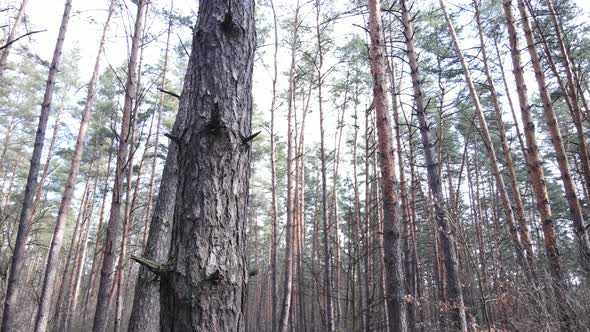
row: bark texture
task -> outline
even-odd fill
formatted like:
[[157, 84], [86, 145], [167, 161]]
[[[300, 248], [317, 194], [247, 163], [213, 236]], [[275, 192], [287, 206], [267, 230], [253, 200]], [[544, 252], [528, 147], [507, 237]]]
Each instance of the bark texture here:
[[381, 173], [381, 183], [383, 195], [383, 227], [384, 257], [388, 316], [390, 331], [407, 331], [406, 313], [404, 298], [404, 286], [402, 258], [402, 243], [398, 213], [397, 180], [395, 174], [393, 138], [387, 93], [385, 52], [385, 46], [381, 15], [381, 0], [369, 0], [368, 6], [369, 10], [369, 29], [371, 44], [369, 50], [369, 54], [373, 79], [373, 92]]
[[164, 269], [161, 287], [161, 331], [243, 331], [247, 275], [245, 248], [245, 227], [248, 198], [251, 136], [252, 74], [255, 46], [254, 1], [201, 1], [199, 6], [199, 21], [194, 30], [192, 52], [188, 68], [189, 74], [181, 101], [181, 112], [186, 111], [186, 129], [173, 139], [178, 146], [178, 181], [173, 222], [170, 258]]

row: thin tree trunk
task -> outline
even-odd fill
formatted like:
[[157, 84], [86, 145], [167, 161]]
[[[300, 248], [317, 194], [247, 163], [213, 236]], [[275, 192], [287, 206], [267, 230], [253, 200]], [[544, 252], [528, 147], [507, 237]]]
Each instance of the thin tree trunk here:
[[54, 285], [58, 266], [59, 255], [63, 241], [65, 221], [69, 210], [74, 192], [76, 181], [79, 173], [81, 160], [84, 147], [84, 142], [92, 108], [96, 94], [96, 84], [99, 76], [101, 53], [103, 50], [109, 23], [113, 13], [115, 1], [111, 1], [104, 27], [102, 36], [100, 40], [94, 68], [87, 91], [86, 102], [81, 121], [72, 159], [69, 173], [56, 219], [56, 223], [48, 255], [43, 281], [40, 300], [35, 323], [35, 331], [40, 332], [46, 331]]
[[347, 75], [345, 85], [344, 98], [342, 107], [338, 111], [337, 120], [336, 118], [337, 129], [335, 141], [333, 168], [333, 181], [331, 201], [332, 209], [331, 208], [332, 218], [328, 218], [333, 221], [334, 228], [335, 246], [334, 263], [335, 267], [334, 276], [334, 286], [335, 292], [334, 296], [335, 316], [335, 328], [340, 329], [341, 320], [340, 279], [342, 264], [340, 256], [340, 239], [338, 201], [338, 196], [337, 192], [338, 188], [338, 181], [340, 158], [340, 151], [342, 138], [342, 134], [344, 126], [344, 117], [346, 110], [348, 100], [349, 80], [348, 73]]
[[[35, 221], [36, 212], [41, 202], [41, 197], [43, 192], [43, 188], [49, 174], [49, 167], [53, 158], [54, 154], [55, 145], [57, 138], [58, 131], [60, 126], [61, 113], [63, 110], [63, 104], [57, 110], [55, 117], [55, 121], [52, 129], [52, 135], [49, 146], [48, 145], [47, 155], [39, 181], [33, 202], [33, 206], [31, 211], [31, 215], [29, 223], [33, 225]], [[27, 238], [28, 236], [31, 234], [27, 234]]]
[[112, 137], [109, 147], [109, 155], [106, 166], [106, 174], [104, 178], [104, 183], [102, 193], [101, 205], [99, 215], [99, 221], [96, 232], [94, 252], [92, 260], [92, 265], [90, 271], [88, 286], [86, 293], [84, 306], [83, 321], [86, 321], [88, 305], [91, 300], [94, 296], [95, 283], [96, 279], [97, 271], [101, 257], [100, 255], [101, 251], [101, 240], [103, 232], [104, 218], [104, 213], [106, 205], [106, 202], [109, 191], [109, 187], [111, 172], [111, 165], [114, 147], [114, 137]]
[[272, 87], [271, 111], [270, 134], [270, 150], [271, 172], [271, 250], [270, 255], [271, 299], [271, 331], [277, 331], [277, 304], [278, 300], [277, 293], [277, 210], [276, 183], [275, 129], [276, 88], [278, 73], [278, 28], [277, 17], [274, 5], [274, 1], [270, 0], [270, 4], [273, 16], [274, 40], [273, 66]]
[[287, 182], [286, 231], [286, 241], [285, 254], [284, 275], [283, 300], [281, 312], [281, 317], [279, 325], [279, 331], [287, 332], [289, 325], [289, 320], [291, 307], [293, 269], [293, 204], [294, 200], [292, 196], [292, 179], [293, 143], [293, 120], [295, 92], [295, 60], [296, 44], [298, 39], [299, 15], [299, 4], [296, 5], [291, 44], [291, 64], [289, 76], [288, 108], [287, 147]]
[[20, 24], [24, 21], [25, 11], [28, 1], [29, 0], [23, 0], [20, 7], [14, 22], [7, 38], [4, 42], [5, 46], [0, 57], [0, 78], [4, 73], [7, 67], [7, 61], [10, 51], [12, 43], [16, 37], [16, 33]]
[[397, 81], [395, 74], [395, 68], [391, 62], [389, 62], [389, 68], [391, 89], [393, 116], [393, 124], [395, 127], [395, 139], [398, 159], [401, 206], [402, 209], [401, 214], [403, 229], [403, 243], [405, 275], [405, 294], [409, 295], [406, 308], [407, 312], [407, 328], [413, 332], [416, 328], [416, 271], [413, 265], [417, 257], [413, 255], [413, 249], [415, 245], [414, 239], [411, 235], [412, 229], [412, 223], [408, 198], [407, 185], [406, 176], [404, 172], [403, 153], [403, 148], [401, 136], [401, 128], [399, 118], [399, 107]]
[[64, 318], [66, 329], [69, 330], [75, 315], [77, 314], [78, 298], [84, 270], [84, 264], [86, 259], [90, 226], [92, 220], [92, 216], [96, 198], [96, 194], [98, 182], [98, 177], [95, 177], [92, 193], [92, 198], [87, 203], [83, 215], [83, 225], [84, 227], [80, 234], [78, 242], [76, 254], [72, 271], [72, 282], [70, 283], [69, 298], [65, 319]]
[[[360, 262], [362, 256], [361, 243], [361, 213], [360, 194], [358, 176], [358, 149], [357, 145], [359, 132], [358, 110], [358, 102], [357, 102], [359, 95], [358, 86], [355, 86], [355, 94], [354, 98], [355, 102], [354, 111], [354, 136], [352, 144], [353, 144], [353, 174], [354, 196], [354, 210], [353, 247], [354, 251], [353, 254], [354, 266], [353, 273], [357, 274], [358, 279], [354, 279], [358, 285], [359, 301], [359, 313], [363, 314], [365, 306], [365, 300], [363, 289], [366, 276], [363, 275], [362, 266]], [[368, 323], [364, 314], [362, 316], [362, 327], [361, 331], [366, 331]], [[357, 314], [356, 307], [353, 307], [353, 314], [355, 318]], [[357, 330], [356, 326], [353, 324], [353, 330]]]
[[372, 123], [370, 120], [370, 112], [374, 104], [365, 111], [365, 196], [365, 204], [364, 227], [363, 235], [364, 241], [364, 255], [365, 274], [366, 276], [364, 281], [365, 285], [365, 307], [363, 308], [365, 321], [366, 321], [365, 331], [368, 332], [372, 329], [371, 315], [372, 299], [370, 286], [372, 282], [372, 268], [370, 254], [372, 250], [372, 246], [370, 234], [371, 227], [370, 222], [372, 210], [372, 197], [370, 187], [371, 183], [370, 164], [371, 154], [373, 153], [371, 150], [371, 137], [373, 133]]
[[[91, 163], [87, 177], [81, 200], [77, 218], [68, 250], [68, 254], [65, 261], [65, 265], [63, 270], [56, 304], [55, 305], [54, 321], [53, 325], [55, 326], [50, 329], [64, 330], [65, 324], [66, 316], [69, 285], [72, 283], [73, 273], [69, 273], [71, 264], [73, 264], [72, 257], [75, 253], [79, 240], [79, 236], [82, 232], [80, 228], [82, 224], [84, 208], [88, 199], [91, 178], [90, 175], [92, 167]], [[57, 283], [51, 286], [56, 287]]]
[[[178, 161], [179, 173], [173, 225], [170, 260], [162, 272], [161, 329], [165, 331], [244, 331], [244, 304], [246, 299], [247, 273], [245, 250], [245, 221], [247, 214], [250, 162], [252, 98], [251, 93], [255, 44], [254, 1], [232, 2], [229, 14], [226, 1], [212, 1], [200, 1], [198, 23], [194, 30], [193, 49], [188, 65], [190, 93], [181, 96], [181, 108], [189, 108], [186, 128], [181, 136], [174, 139], [178, 145]], [[225, 18], [221, 23], [219, 17]]]
[[467, 331], [466, 322], [466, 318], [459, 272], [459, 268], [455, 248], [455, 231], [448, 218], [445, 206], [440, 177], [437, 171], [437, 163], [434, 158], [433, 147], [425, 112], [424, 97], [417, 59], [417, 54], [414, 45], [414, 34], [407, 0], [402, 0], [401, 5], [406, 47], [408, 55], [412, 79], [415, 104], [424, 151], [424, 156], [428, 174], [428, 183], [432, 193], [435, 212], [435, 218], [437, 222], [445, 259], [445, 264], [448, 298], [451, 307], [452, 317], [452, 328], [463, 331]]
[[[142, 99], [141, 91], [142, 87], [141, 81], [145, 46], [140, 46], [139, 62], [137, 66], [137, 79], [135, 89], [135, 96], [131, 116], [132, 118], [130, 130], [129, 145], [131, 147], [126, 166], [126, 189], [124, 210], [123, 227], [118, 263], [116, 268], [115, 281], [117, 285], [117, 293], [113, 294], [115, 303], [114, 331], [118, 332], [120, 330], [126, 289], [126, 279], [125, 268], [127, 264], [127, 257], [128, 247], [131, 240], [130, 230], [133, 225], [134, 209], [136, 201], [136, 191], [139, 185], [144, 158], [138, 168], [138, 173], [135, 188], [135, 192], [132, 196], [131, 189], [132, 191], [133, 174], [135, 170], [134, 159], [139, 144], [136, 140], [138, 113], [140, 110]], [[149, 1], [146, 5], [143, 26], [146, 27], [147, 23], [149, 7]], [[142, 31], [141, 44], [143, 44], [146, 38], [146, 31]], [[152, 126], [145, 143], [148, 146], [150, 138]]]
[[110, 292], [112, 288], [113, 280], [112, 274], [115, 262], [117, 230], [121, 222], [120, 210], [122, 203], [123, 180], [125, 172], [129, 146], [130, 132], [130, 120], [133, 102], [136, 97], [136, 79], [137, 61], [141, 38], [142, 28], [147, 0], [138, 0], [137, 5], [137, 10], [128, 69], [128, 75], [125, 90], [125, 96], [121, 126], [119, 134], [119, 143], [113, 191], [110, 214], [106, 230], [105, 244], [103, 250], [103, 259], [96, 308], [93, 325], [93, 332], [101, 332], [106, 331], [108, 324], [109, 300], [111, 296]]
[[320, 12], [321, 0], [316, 0], [315, 6], [316, 14], [316, 36], [318, 48], [318, 62], [316, 65], [318, 78], [318, 103], [320, 122], [320, 144], [321, 182], [322, 211], [323, 239], [324, 269], [324, 286], [326, 293], [326, 330], [330, 332], [335, 331], [335, 326], [333, 302], [332, 273], [331, 251], [330, 244], [330, 233], [328, 217], [327, 179], [325, 144], [324, 116], [323, 103], [323, 81], [324, 77], [323, 68], [323, 50], [320, 31]]
[[18, 308], [17, 303], [19, 294], [21, 289], [20, 282], [23, 281], [22, 273], [26, 251], [26, 240], [31, 226], [30, 221], [34, 193], [38, 185], [37, 181], [40, 165], [49, 113], [53, 97], [56, 78], [59, 68], [64, 41], [70, 16], [72, 0], [66, 0], [64, 10], [52, 61], [50, 67], [37, 130], [24, 194], [22, 208], [20, 213], [18, 230], [12, 258], [10, 272], [8, 280], [4, 303], [2, 326], [0, 331], [4, 332], [16, 330], [16, 319]]
[[[150, 228], [151, 215], [154, 187], [159, 146], [160, 131], [163, 108], [166, 94], [161, 91], [159, 99], [154, 146], [154, 153], [151, 166], [151, 172], [148, 189], [147, 202], [145, 219], [144, 232], [142, 246], [142, 252], [145, 252]], [[173, 24], [172, 19], [172, 13], [174, 9], [174, 0], [170, 0], [170, 15], [168, 25], [165, 51], [164, 56], [164, 61], [162, 71], [161, 89], [166, 90], [166, 77], [168, 69], [169, 56], [170, 42], [170, 38]]]

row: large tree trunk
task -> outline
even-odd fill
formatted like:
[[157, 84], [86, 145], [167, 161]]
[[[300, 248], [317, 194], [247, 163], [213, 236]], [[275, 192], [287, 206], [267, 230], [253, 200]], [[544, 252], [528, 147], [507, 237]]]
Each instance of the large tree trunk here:
[[189, 62], [187, 88], [181, 98], [181, 108], [187, 108], [186, 129], [172, 140], [178, 145], [178, 179], [169, 264], [156, 270], [162, 277], [161, 292], [161, 330], [169, 331], [243, 331], [247, 273], [245, 250], [245, 223], [250, 171], [251, 119], [252, 104], [251, 91], [255, 44], [254, 1], [229, 2], [219, 0], [215, 1], [200, 1], [198, 23], [194, 30], [192, 53]]
[[533, 189], [535, 194], [536, 204], [540, 214], [540, 220], [544, 237], [545, 250], [547, 255], [549, 270], [553, 285], [553, 288], [560, 317], [560, 322], [567, 328], [571, 324], [569, 315], [565, 307], [564, 283], [556, 240], [556, 234], [552, 212], [545, 182], [544, 172], [539, 154], [539, 149], [537, 143], [534, 124], [529, 106], [527, 87], [524, 78], [524, 72], [520, 55], [515, 20], [512, 7], [512, 0], [504, 0], [503, 5], [504, 14], [507, 21], [512, 62], [519, 100], [519, 104], [524, 127], [527, 146], [527, 164], [529, 171]]
[[70, 16], [72, 0], [66, 0], [60, 28], [52, 60], [50, 67], [37, 130], [23, 199], [22, 208], [20, 213], [18, 230], [11, 263], [10, 274], [8, 280], [4, 304], [2, 325], [1, 332], [17, 330], [16, 321], [16, 316], [19, 309], [17, 303], [20, 287], [19, 283], [23, 280], [22, 269], [25, 264], [26, 241], [31, 225], [30, 220], [33, 200], [36, 189], [38, 185], [37, 180], [40, 167], [40, 161], [43, 149], [46, 129], [50, 110], [53, 97], [56, 78], [59, 68], [64, 41]]
[[63, 241], [66, 219], [72, 200], [76, 182], [79, 173], [85, 138], [89, 122], [91, 112], [96, 94], [96, 85], [99, 73], [101, 56], [106, 38], [107, 29], [114, 9], [115, 1], [111, 1], [102, 36], [100, 40], [93, 73], [88, 87], [85, 107], [83, 112], [76, 143], [71, 161], [70, 172], [68, 176], [60, 205], [47, 259], [41, 292], [41, 296], [36, 318], [35, 323], [35, 331], [46, 331], [50, 307], [58, 265], [59, 255]]
[[368, 23], [371, 43], [369, 51], [373, 84], [373, 92], [378, 139], [378, 143], [381, 171], [381, 183], [383, 195], [383, 229], [385, 268], [387, 303], [390, 331], [407, 331], [402, 260], [402, 244], [400, 223], [397, 215], [398, 205], [397, 182], [395, 174], [393, 139], [387, 94], [387, 86], [384, 36], [381, 15], [381, 0], [369, 0], [369, 19]]
[[444, 200], [440, 176], [437, 170], [437, 163], [434, 157], [433, 145], [428, 124], [426, 118], [426, 111], [424, 103], [424, 94], [417, 59], [417, 55], [413, 39], [414, 33], [407, 0], [402, 0], [401, 5], [406, 46], [412, 79], [416, 113], [418, 119], [428, 176], [428, 184], [432, 193], [435, 215], [438, 226], [440, 238], [444, 255], [444, 263], [445, 267], [447, 292], [452, 314], [452, 328], [466, 332], [466, 319], [457, 256], [455, 246], [455, 229], [448, 218]]
[[137, 78], [136, 71], [139, 50], [145, 11], [147, 4], [147, 0], [138, 0], [137, 5], [137, 12], [136, 16], [130, 56], [128, 67], [128, 74], [125, 91], [125, 96], [121, 126], [119, 134], [119, 143], [113, 191], [110, 214], [106, 229], [106, 234], [103, 252], [103, 260], [95, 314], [93, 325], [93, 331], [98, 332], [106, 331], [108, 324], [109, 302], [111, 296], [111, 291], [113, 280], [113, 270], [115, 262], [117, 233], [121, 220], [121, 214], [123, 183], [126, 167], [128, 153], [130, 134], [130, 122], [132, 108], [136, 92], [136, 82]]

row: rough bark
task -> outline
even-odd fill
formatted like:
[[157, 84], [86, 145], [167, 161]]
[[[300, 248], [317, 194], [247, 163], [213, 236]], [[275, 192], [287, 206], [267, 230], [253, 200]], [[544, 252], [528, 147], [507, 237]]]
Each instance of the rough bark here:
[[130, 121], [132, 106], [135, 99], [137, 77], [136, 72], [137, 62], [145, 11], [147, 4], [147, 0], [138, 0], [137, 5], [137, 10], [127, 74], [128, 73], [125, 89], [125, 95], [121, 125], [121, 129], [118, 135], [119, 143], [118, 149], [110, 214], [106, 229], [105, 241], [103, 251], [103, 259], [96, 308], [93, 325], [93, 332], [101, 332], [107, 329], [108, 321], [109, 303], [113, 281], [113, 277], [112, 273], [114, 268], [116, 251], [116, 243], [118, 228], [121, 222], [121, 214], [123, 182], [128, 154], [130, 134]]
[[37, 180], [40, 167], [40, 161], [43, 149], [46, 129], [51, 105], [53, 97], [56, 78], [61, 59], [62, 50], [69, 21], [71, 9], [72, 0], [66, 0], [65, 6], [52, 61], [50, 67], [43, 100], [39, 118], [38, 127], [35, 136], [35, 141], [25, 188], [22, 206], [19, 219], [19, 224], [11, 264], [4, 303], [3, 316], [1, 331], [11, 331], [16, 330], [17, 301], [20, 290], [20, 283], [22, 279], [22, 269], [25, 264], [26, 239], [30, 229], [30, 220], [34, 193], [38, 185]]
[[373, 93], [376, 121], [381, 174], [381, 181], [383, 200], [383, 229], [385, 269], [389, 325], [390, 331], [406, 331], [407, 327], [403, 272], [401, 226], [398, 217], [398, 205], [397, 180], [395, 174], [393, 138], [387, 93], [387, 86], [385, 52], [385, 43], [381, 15], [381, 0], [370, 0], [368, 4], [369, 10], [369, 19], [368, 23], [371, 42], [369, 52], [373, 82]]
[[96, 94], [96, 85], [99, 73], [101, 56], [106, 38], [107, 29], [114, 9], [115, 0], [111, 2], [104, 27], [102, 36], [100, 40], [93, 72], [88, 87], [85, 106], [80, 123], [77, 139], [72, 158], [70, 169], [61, 201], [47, 258], [46, 266], [42, 284], [40, 300], [35, 322], [35, 331], [46, 331], [51, 301], [58, 266], [59, 256], [63, 242], [65, 221], [71, 204], [77, 178], [79, 173], [81, 160], [84, 147], [84, 142], [89, 122], [91, 112]]
[[251, 118], [252, 104], [251, 91], [255, 44], [254, 1], [199, 1], [199, 22], [194, 30], [192, 52], [188, 68], [190, 80], [181, 99], [181, 107], [187, 108], [186, 129], [174, 139], [178, 145], [178, 178], [170, 257], [161, 283], [161, 331], [243, 331], [247, 273], [245, 250], [245, 222], [249, 182], [251, 134]]
[[457, 256], [455, 246], [455, 232], [453, 226], [448, 218], [444, 200], [440, 176], [437, 170], [437, 163], [434, 157], [433, 145], [429, 127], [426, 118], [426, 111], [424, 103], [424, 97], [414, 41], [414, 32], [410, 16], [408, 1], [402, 0], [401, 5], [406, 47], [411, 73], [416, 113], [418, 120], [428, 177], [428, 184], [432, 194], [434, 209], [444, 256], [444, 261], [446, 276], [446, 287], [452, 315], [452, 328], [466, 332], [466, 317], [463, 299]]

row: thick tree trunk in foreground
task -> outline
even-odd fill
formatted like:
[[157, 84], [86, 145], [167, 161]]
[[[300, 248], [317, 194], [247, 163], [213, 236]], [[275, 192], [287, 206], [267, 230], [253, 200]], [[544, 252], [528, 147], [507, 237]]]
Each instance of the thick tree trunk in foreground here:
[[136, 76], [136, 69], [142, 30], [143, 19], [148, 0], [138, 0], [137, 5], [137, 10], [128, 69], [128, 75], [126, 84], [121, 127], [119, 134], [119, 143], [115, 173], [115, 183], [113, 189], [113, 193], [109, 218], [106, 229], [106, 234], [103, 252], [103, 260], [95, 314], [93, 326], [93, 331], [98, 332], [106, 331], [108, 325], [109, 301], [111, 297], [111, 292], [113, 280], [113, 271], [115, 262], [117, 234], [119, 226], [121, 222], [121, 213], [123, 185], [128, 153], [128, 148], [130, 136], [130, 120], [133, 103], [135, 99], [137, 74]]
[[402, 244], [400, 223], [397, 215], [398, 205], [397, 180], [395, 175], [394, 154], [392, 143], [393, 138], [387, 93], [385, 50], [385, 45], [380, 8], [381, 4], [380, 0], [369, 0], [369, 19], [368, 23], [371, 43], [369, 51], [373, 84], [373, 92], [378, 140], [381, 174], [381, 183], [383, 194], [383, 234], [386, 282], [389, 325], [391, 331], [406, 331], [407, 327], [404, 297], [404, 285], [402, 259]]
[[447, 215], [440, 176], [437, 170], [437, 163], [434, 156], [433, 145], [428, 124], [426, 118], [426, 111], [424, 103], [424, 95], [422, 87], [422, 78], [420, 77], [416, 51], [413, 38], [414, 34], [407, 0], [402, 0], [401, 5], [406, 47], [411, 73], [415, 105], [424, 152], [424, 156], [428, 175], [428, 184], [432, 194], [434, 209], [444, 256], [444, 263], [446, 278], [447, 295], [452, 314], [452, 328], [466, 332], [466, 318], [461, 285], [457, 255], [455, 247], [455, 231]]
[[203, 1], [199, 2], [198, 25], [194, 28], [193, 47], [188, 68], [188, 79], [180, 107], [186, 109], [186, 129], [170, 143], [178, 145], [178, 181], [173, 224], [170, 260], [166, 266], [155, 271], [162, 275], [161, 296], [161, 330], [166, 331], [243, 331], [247, 273], [245, 246], [245, 227], [249, 182], [251, 134], [251, 114], [252, 106], [251, 89], [255, 46], [254, 1], [231, 1], [229, 8], [227, 1]]
[[106, 38], [107, 29], [114, 9], [115, 1], [111, 1], [99, 46], [96, 59], [93, 73], [88, 87], [85, 107], [80, 124], [78, 135], [72, 159], [69, 173], [58, 212], [57, 219], [47, 259], [41, 292], [41, 297], [35, 323], [35, 331], [45, 331], [48, 323], [49, 313], [59, 261], [59, 255], [63, 241], [66, 217], [69, 210], [79, 172], [82, 155], [84, 148], [84, 142], [96, 93], [96, 85], [99, 73], [101, 56]]
[[527, 147], [526, 154], [531, 183], [535, 194], [536, 204], [539, 211], [542, 230], [544, 237], [544, 242], [549, 268], [548, 268], [553, 284], [553, 288], [560, 317], [560, 321], [567, 327], [571, 322], [567, 311], [565, 307], [566, 303], [564, 293], [564, 283], [556, 240], [556, 234], [551, 207], [547, 191], [543, 167], [539, 154], [535, 131], [535, 127], [529, 105], [527, 87], [525, 81], [523, 68], [519, 48], [515, 20], [512, 7], [512, 0], [504, 0], [503, 5], [504, 14], [506, 18], [509, 37], [510, 48], [513, 67], [519, 100], [519, 104], [521, 113]]
[[30, 223], [34, 194], [38, 185], [37, 180], [40, 168], [40, 161], [43, 149], [46, 129], [50, 110], [53, 97], [56, 78], [60, 63], [65, 36], [70, 16], [72, 0], [66, 0], [60, 28], [50, 68], [37, 128], [32, 156], [24, 194], [22, 208], [20, 213], [18, 230], [12, 258], [10, 272], [4, 301], [3, 318], [1, 331], [12, 331], [16, 330], [16, 313], [18, 309], [17, 302], [20, 289], [19, 283], [23, 280], [22, 269], [25, 264], [26, 239], [30, 229], [31, 223]]

